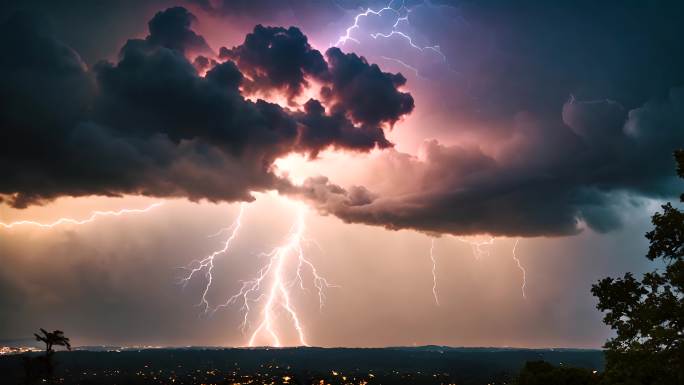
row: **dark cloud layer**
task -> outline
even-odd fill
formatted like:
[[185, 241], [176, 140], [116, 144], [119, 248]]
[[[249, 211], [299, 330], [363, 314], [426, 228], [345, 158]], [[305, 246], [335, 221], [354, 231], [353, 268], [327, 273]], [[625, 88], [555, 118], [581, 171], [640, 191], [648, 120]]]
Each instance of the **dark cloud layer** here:
[[518, 117], [518, 129], [529, 137], [509, 145], [496, 156], [488, 155], [476, 146], [443, 145], [434, 140], [424, 143], [423, 159], [391, 150], [374, 162], [371, 173], [383, 176], [383, 183], [398, 187], [376, 191], [360, 186], [344, 189], [324, 177], [308, 179], [303, 185], [292, 192], [310, 200], [326, 213], [331, 213], [348, 222], [381, 225], [391, 229], [409, 228], [432, 233], [475, 234], [486, 232], [491, 234], [517, 236], [566, 235], [578, 232], [581, 220], [598, 232], [608, 231], [620, 226], [622, 210], [638, 202], [628, 200], [627, 196], [674, 197], [682, 188], [675, 177], [671, 149], [684, 145], [684, 88], [674, 88], [666, 100], [650, 102], [639, 108], [628, 111], [614, 101], [567, 101], [562, 112], [564, 125], [558, 125], [555, 137], [541, 135], [548, 132], [547, 123], [528, 116]]
[[[395, 98], [376, 104], [383, 111], [392, 111], [394, 115], [382, 114], [382, 119], [358, 117], [354, 103], [333, 103], [327, 113], [323, 103], [312, 98], [300, 112], [261, 100], [245, 100], [240, 86], [247, 80], [238, 65], [249, 60], [236, 53], [231, 61], [218, 62], [205, 56], [192, 57], [190, 53], [211, 53], [206, 41], [190, 29], [195, 17], [183, 8], [177, 7], [157, 13], [149, 23], [150, 34], [144, 39], [132, 39], [125, 44], [116, 63], [102, 61], [89, 70], [77, 53], [54, 37], [41, 21], [26, 15], [17, 15], [0, 25], [0, 43], [7, 54], [0, 61], [0, 120], [2, 140], [0, 147], [0, 171], [5, 176], [0, 183], [0, 191], [13, 206], [20, 207], [61, 196], [139, 194], [230, 201], [251, 199], [250, 192], [278, 188], [289, 183], [274, 176], [272, 163], [279, 157], [292, 152], [315, 154], [327, 147], [357, 151], [390, 146], [381, 128], [411, 111], [406, 106], [411, 97], [394, 89]], [[298, 52], [283, 52], [277, 47], [270, 47], [279, 52], [267, 55], [258, 63], [274, 71], [280, 62], [288, 62], [303, 68], [288, 67], [291, 73], [326, 77], [330, 70], [319, 52], [308, 47], [308, 54], [319, 59], [316, 72], [296, 59]], [[382, 82], [398, 75], [384, 73], [364, 62]], [[287, 32], [300, 37], [296, 44], [307, 45], [306, 38], [294, 27]], [[276, 82], [268, 85], [273, 91], [282, 85]], [[302, 75], [296, 81], [304, 85], [307, 79]], [[206, 72], [206, 76], [199, 76], [197, 67]], [[403, 105], [385, 107], [384, 103]]]

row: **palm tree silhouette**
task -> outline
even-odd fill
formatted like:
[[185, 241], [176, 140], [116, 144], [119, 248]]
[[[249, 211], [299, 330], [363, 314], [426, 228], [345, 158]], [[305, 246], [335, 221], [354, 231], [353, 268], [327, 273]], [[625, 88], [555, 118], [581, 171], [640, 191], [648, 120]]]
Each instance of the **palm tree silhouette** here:
[[71, 350], [70, 339], [64, 336], [64, 332], [60, 330], [56, 330], [52, 332], [49, 332], [42, 328], [39, 331], [43, 334], [33, 333], [37, 341], [42, 342], [46, 344], [46, 356], [50, 356], [53, 352], [54, 354], [53, 346], [65, 346], [69, 350]]
[[[67, 350], [71, 350], [71, 346], [69, 338], [65, 337], [63, 331], [59, 330], [54, 330], [53, 332], [49, 332], [42, 328], [41, 327], [40, 333], [33, 333], [37, 341], [45, 343], [46, 346], [45, 351], [45, 356], [36, 358], [36, 363], [43, 361], [47, 374], [47, 379], [51, 384], [54, 370], [54, 365], [52, 357], [55, 351], [52, 347], [57, 346], [64, 346]], [[25, 367], [27, 374], [26, 382], [28, 383], [32, 380], [33, 360], [29, 356], [25, 361]]]

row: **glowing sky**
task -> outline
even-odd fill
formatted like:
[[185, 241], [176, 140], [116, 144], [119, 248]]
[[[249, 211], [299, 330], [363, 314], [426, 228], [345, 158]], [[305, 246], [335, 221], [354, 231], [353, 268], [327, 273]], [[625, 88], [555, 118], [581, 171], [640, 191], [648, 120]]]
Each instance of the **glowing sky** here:
[[[204, 272], [182, 283], [194, 261], [223, 248], [232, 229], [213, 235], [235, 222], [244, 201], [239, 231], [228, 251], [213, 260], [212, 283], [204, 298], [215, 307], [234, 294], [269, 261], [265, 254], [288, 242], [298, 223], [303, 226], [302, 251], [329, 285], [322, 308], [310, 273], [291, 289], [291, 299], [310, 345], [333, 346], [421, 345], [598, 347], [608, 335], [588, 288], [600, 277], [653, 268], [644, 258], [650, 213], [683, 190], [675, 175], [671, 152], [684, 144], [684, 54], [678, 49], [684, 26], [677, 10], [654, 6], [598, 5], [593, 2], [421, 1], [249, 1], [178, 1], [126, 2], [118, 6], [82, 1], [67, 5], [38, 1], [8, 3], [0, 8], [0, 131], [0, 223], [27, 220], [50, 224], [63, 216], [89, 222], [44, 228], [26, 224], [0, 228], [0, 341], [26, 337], [39, 327], [64, 329], [76, 344], [245, 345], [261, 320], [260, 303], [254, 302], [246, 333], [240, 328], [244, 315], [238, 303], [208, 314], [199, 303], [206, 287]], [[285, 309], [273, 314], [282, 345], [302, 343]], [[259, 334], [256, 344], [274, 344], [267, 334]], [[473, 250], [472, 242], [494, 242]], [[520, 292], [525, 269], [525, 298]]]

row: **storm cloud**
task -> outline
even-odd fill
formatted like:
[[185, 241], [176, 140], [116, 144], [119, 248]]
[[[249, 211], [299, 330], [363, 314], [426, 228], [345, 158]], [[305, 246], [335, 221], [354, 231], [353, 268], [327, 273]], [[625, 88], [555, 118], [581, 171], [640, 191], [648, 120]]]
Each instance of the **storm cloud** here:
[[[353, 46], [355, 51], [399, 69], [426, 88], [411, 90], [420, 104], [421, 133], [407, 136], [423, 142], [418, 154], [389, 150], [366, 165], [359, 182], [341, 186], [333, 175], [310, 179], [295, 193], [308, 198], [324, 213], [333, 213], [348, 222], [378, 225], [393, 229], [411, 229], [436, 234], [488, 234], [515, 236], [554, 236], [575, 234], [587, 227], [602, 233], [622, 226], [625, 214], [648, 199], [674, 199], [684, 187], [674, 173], [673, 150], [684, 147], [684, 56], [679, 48], [684, 32], [681, 3], [668, 1], [655, 4], [636, 2], [529, 2], [418, 2], [390, 4], [390, 10], [360, 18], [344, 47]], [[443, 57], [423, 47], [438, 47]], [[390, 34], [393, 28], [412, 37]], [[367, 4], [377, 12], [383, 5]], [[397, 18], [406, 15], [398, 25]]]
[[[641, 198], [668, 199], [682, 190], [673, 170], [672, 151], [684, 145], [684, 122], [682, 100], [684, 56], [679, 48], [683, 28], [677, 3], [664, 2], [660, 6], [586, 2], [551, 4], [544, 2], [412, 2], [391, 4], [393, 10], [360, 20], [350, 42], [339, 48], [318, 51], [300, 29], [258, 25], [275, 14], [318, 15], [334, 24], [333, 41], [350, 26], [358, 9], [383, 7], [383, 2], [352, 2], [339, 6], [331, 2], [277, 3], [263, 11], [263, 2], [199, 2], [191, 2], [218, 17], [253, 19], [257, 25], [240, 44], [212, 51], [203, 37], [191, 29], [196, 17], [179, 6], [154, 14], [146, 38], [129, 40], [121, 50], [118, 62], [101, 62], [88, 69], [77, 53], [39, 23], [17, 15], [3, 24], [2, 43], [11, 54], [1, 59], [3, 149], [0, 170], [9, 176], [0, 181], [0, 193], [13, 205], [19, 207], [64, 195], [106, 195], [139, 194], [230, 201], [251, 199], [250, 191], [276, 190], [305, 198], [324, 212], [355, 222], [434, 233], [544, 236], [575, 234], [586, 226], [602, 233], [620, 227], [625, 207], [637, 205]], [[365, 152], [375, 148], [386, 150], [359, 169], [360, 183], [338, 186], [335, 175], [311, 179], [299, 187], [276, 175], [274, 160], [295, 152], [314, 158], [325, 148]], [[415, 110], [414, 97], [418, 99], [421, 122], [409, 128], [414, 138], [440, 138], [424, 142], [420, 155], [395, 150], [385, 132]], [[394, 18], [407, 13], [399, 28], [415, 40], [396, 35], [386, 39], [370, 36], [396, 24]], [[381, 60], [404, 73], [388, 73], [371, 62]], [[286, 106], [268, 102], [275, 96], [284, 97]], [[403, 90], [410, 78], [411, 94]]]
[[549, 128], [529, 116], [519, 116], [518, 122], [521, 138], [500, 149], [498, 155], [489, 155], [478, 146], [444, 145], [433, 139], [424, 143], [421, 157], [390, 150], [369, 164], [369, 174], [382, 176], [382, 181], [376, 187], [356, 186], [346, 189], [335, 184], [326, 177], [310, 178], [290, 193], [302, 196], [314, 203], [322, 212], [334, 214], [347, 222], [380, 225], [390, 229], [410, 229], [437, 234], [488, 234], [514, 236], [552, 236], [577, 234], [583, 222], [595, 231], [604, 232], [620, 227], [622, 210], [639, 202], [628, 197], [674, 197], [682, 188], [675, 175], [671, 149], [684, 145], [684, 88], [672, 89], [669, 98], [628, 111], [614, 101], [568, 101], [562, 108], [563, 125], [558, 125], [556, 135], [543, 137], [544, 146], [536, 139]]
[[[393, 98], [375, 104], [379, 112], [374, 116], [361, 116], [353, 101], [329, 95], [322, 101], [311, 99], [298, 111], [259, 99], [250, 101], [243, 96], [243, 85], [255, 81], [239, 65], [250, 62], [245, 49], [230, 56], [236, 61], [206, 58], [212, 52], [203, 38], [190, 28], [195, 17], [182, 7], [175, 7], [157, 13], [149, 23], [149, 34], [145, 39], [129, 39], [121, 49], [117, 63], [102, 61], [88, 69], [75, 51], [57, 39], [41, 20], [26, 14], [15, 15], [0, 26], [0, 43], [7, 53], [0, 61], [2, 147], [0, 151], [0, 172], [7, 176], [0, 183], [0, 192], [12, 206], [23, 207], [62, 196], [141, 194], [155, 196], [179, 196], [216, 201], [252, 200], [250, 192], [277, 189], [289, 182], [274, 175], [273, 163], [277, 158], [293, 152], [314, 155], [327, 147], [360, 152], [391, 145], [382, 130], [413, 109], [411, 95], [396, 90], [403, 84], [396, 75], [385, 73], [362, 60], [352, 76], [378, 77], [378, 82], [396, 86], [387, 94]], [[319, 52], [308, 47], [305, 37], [294, 27], [287, 32], [300, 38], [295, 44], [306, 46], [308, 54], [317, 59], [316, 70], [295, 59], [285, 76], [300, 72], [293, 87], [305, 85], [307, 76], [333, 77], [336, 67], [325, 62]], [[277, 51], [255, 63], [274, 70], [288, 57], [277, 45], [266, 49]], [[264, 87], [277, 91], [283, 83], [273, 82]], [[197, 66], [206, 72], [205, 77], [198, 74]], [[264, 28], [256, 27], [254, 35]]]

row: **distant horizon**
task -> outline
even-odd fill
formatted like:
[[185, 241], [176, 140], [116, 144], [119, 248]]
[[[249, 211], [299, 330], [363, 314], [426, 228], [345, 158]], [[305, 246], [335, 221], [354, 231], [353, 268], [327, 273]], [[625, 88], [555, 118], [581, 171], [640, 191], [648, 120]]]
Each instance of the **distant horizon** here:
[[[72, 350], [87, 350], [87, 348], [110, 348], [139, 349], [293, 349], [298, 348], [309, 349], [401, 349], [405, 348], [410, 349], [430, 348], [463, 349], [488, 349], [511, 350], [584, 350], [601, 351], [605, 348], [577, 347], [526, 347], [504, 346], [457, 346], [429, 344], [425, 345], [363, 346], [317, 346], [313, 345], [307, 346], [283, 346], [277, 347], [265, 345], [263, 346], [238, 346], [216, 345], [148, 345], [86, 344], [84, 345], [72, 345]], [[41, 347], [40, 343], [31, 339], [1, 339], [0, 346], [15, 347]], [[12, 344], [11, 342], [22, 343], [23, 345]]]

